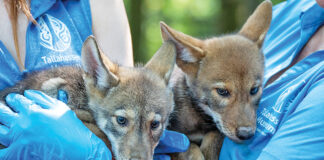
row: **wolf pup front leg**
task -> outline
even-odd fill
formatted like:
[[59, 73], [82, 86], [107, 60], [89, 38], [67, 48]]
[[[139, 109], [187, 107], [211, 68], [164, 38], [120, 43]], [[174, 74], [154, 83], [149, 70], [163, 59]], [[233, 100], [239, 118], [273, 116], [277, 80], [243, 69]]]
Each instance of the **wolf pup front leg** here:
[[211, 131], [206, 134], [202, 140], [200, 147], [200, 149], [206, 160], [214, 160], [218, 159], [219, 154], [223, 143], [224, 135], [218, 131], [217, 130], [215, 131]]
[[204, 156], [200, 149], [200, 148], [197, 144], [193, 143], [190, 143], [189, 149], [185, 152], [175, 153], [171, 154], [171, 159], [174, 160], [205, 160]]
[[205, 155], [205, 159], [217, 159], [218, 157], [220, 146], [217, 147], [209, 144], [203, 139], [212, 139], [212, 137], [221, 137], [214, 141], [216, 145], [222, 145], [223, 137], [212, 132], [217, 131], [237, 143], [240, 143], [250, 138], [254, 135], [256, 128], [256, 111], [262, 92], [262, 87], [264, 63], [261, 47], [267, 31], [270, 25], [272, 14], [272, 5], [270, 1], [263, 1], [257, 8], [237, 34], [233, 34], [202, 40], [184, 34], [175, 30], [161, 22], [161, 29], [164, 41], [172, 41], [176, 47], [176, 64], [181, 69], [172, 87], [174, 92], [175, 107], [174, 111], [171, 115], [169, 129], [177, 131], [186, 134], [192, 143], [196, 143]]

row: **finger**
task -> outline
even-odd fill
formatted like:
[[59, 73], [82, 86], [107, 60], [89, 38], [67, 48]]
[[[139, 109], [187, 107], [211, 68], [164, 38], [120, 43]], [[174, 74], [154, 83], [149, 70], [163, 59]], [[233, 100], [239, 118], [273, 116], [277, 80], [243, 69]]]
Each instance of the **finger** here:
[[31, 110], [34, 111], [41, 109], [42, 109], [41, 107], [36, 104], [31, 100], [26, 97], [23, 96], [19, 94], [11, 93], [6, 97], [6, 101], [11, 108], [15, 111], [19, 113], [25, 113], [23, 114], [30, 112]]
[[[17, 156], [13, 156], [15, 155], [11, 152], [10, 153], [10, 148], [3, 148], [5, 149], [0, 149], [0, 159], [2, 160], [17, 159]], [[17, 151], [13, 152], [16, 154], [17, 154]]]
[[8, 148], [4, 148], [6, 149], [0, 149], [0, 159], [7, 159], [6, 156], [6, 154], [8, 150]]
[[68, 102], [68, 95], [66, 91], [60, 89], [58, 92], [57, 99], [65, 103], [66, 105]]
[[171, 160], [170, 156], [168, 155], [161, 154], [157, 154], [153, 156], [153, 159], [156, 160]]
[[5, 126], [0, 124], [0, 144], [5, 145], [3, 146], [8, 146], [9, 142], [9, 138], [8, 134], [9, 132], [9, 128]]
[[91, 141], [95, 147], [94, 146], [95, 151], [94, 149], [93, 153], [99, 153], [101, 154], [97, 154], [96, 159], [103, 159], [112, 160], [112, 154], [111, 152], [103, 141], [95, 135], [96, 134], [91, 133]]
[[5, 105], [0, 102], [0, 123], [9, 127], [11, 126], [11, 124], [15, 119], [16, 118], [18, 117], [17, 113], [13, 112], [9, 107]]
[[173, 131], [171, 131], [165, 130], [164, 133], [165, 134], [160, 140], [159, 144], [155, 150], [155, 153], [171, 153], [180, 152], [184, 152], [189, 148], [190, 144], [189, 139], [183, 134]]
[[23, 96], [19, 94], [14, 93], [10, 93], [10, 94], [6, 96], [6, 101], [9, 106], [16, 112], [18, 113], [20, 112], [24, 112], [28, 111], [25, 109], [33, 104], [33, 102], [32, 101]]
[[41, 107], [45, 109], [49, 109], [52, 107], [50, 106], [54, 106], [53, 103], [56, 103], [57, 100], [48, 96], [42, 92], [41, 91], [33, 90], [26, 90], [24, 93], [25, 96], [36, 103], [36, 104], [41, 106]]

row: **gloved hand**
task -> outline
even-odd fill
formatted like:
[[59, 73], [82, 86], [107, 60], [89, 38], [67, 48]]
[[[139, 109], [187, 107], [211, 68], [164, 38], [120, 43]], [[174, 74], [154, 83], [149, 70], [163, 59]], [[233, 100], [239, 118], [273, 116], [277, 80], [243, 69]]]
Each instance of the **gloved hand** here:
[[154, 160], [169, 160], [171, 159], [170, 156], [166, 155], [166, 153], [184, 152], [189, 148], [190, 144], [189, 139], [183, 134], [173, 131], [165, 130], [162, 136], [158, 145], [155, 150], [154, 155]]
[[25, 97], [18, 94], [9, 94], [6, 98], [7, 103], [12, 109], [12, 110], [0, 103], [0, 143], [8, 147], [0, 150], [0, 159], [111, 159], [111, 153], [102, 141], [97, 137], [86, 127], [83, 124], [69, 108], [69, 107], [60, 101], [52, 98], [38, 91], [33, 91], [29, 90], [24, 93]]

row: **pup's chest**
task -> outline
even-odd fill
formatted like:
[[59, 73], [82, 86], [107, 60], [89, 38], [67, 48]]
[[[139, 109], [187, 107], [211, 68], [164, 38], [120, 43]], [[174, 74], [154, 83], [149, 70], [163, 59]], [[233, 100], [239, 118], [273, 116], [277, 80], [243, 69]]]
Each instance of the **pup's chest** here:
[[189, 137], [190, 141], [200, 143], [205, 134], [213, 130], [217, 130], [215, 123], [211, 120], [209, 120], [209, 117], [196, 109], [194, 108], [197, 106], [192, 106], [191, 102], [189, 101], [180, 101], [176, 100], [176, 104], [175, 109], [173, 113], [173, 115], [171, 115], [170, 123], [170, 127], [169, 128], [185, 134]]

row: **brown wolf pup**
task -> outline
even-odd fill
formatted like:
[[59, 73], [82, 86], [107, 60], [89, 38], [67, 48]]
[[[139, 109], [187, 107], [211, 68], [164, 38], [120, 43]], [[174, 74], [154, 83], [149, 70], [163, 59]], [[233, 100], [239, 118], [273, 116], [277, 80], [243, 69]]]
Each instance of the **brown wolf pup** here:
[[132, 68], [119, 66], [112, 62], [100, 51], [94, 38], [90, 36], [83, 44], [81, 59], [84, 71], [80, 68], [76, 67], [61, 67], [29, 74], [26, 78], [16, 85], [1, 92], [0, 95], [2, 99], [10, 92], [17, 92], [21, 93], [27, 89], [35, 89], [43, 91], [51, 96], [56, 97], [59, 88], [68, 92], [68, 104], [75, 112], [78, 116], [97, 136], [101, 138], [108, 144], [107, 136], [111, 144], [111, 148], [115, 158], [119, 160], [134, 159], [148, 160], [153, 158], [154, 149], [157, 145], [160, 137], [167, 124], [169, 115], [173, 109], [173, 93], [167, 86], [175, 61], [175, 46], [170, 42], [165, 42], [151, 60], [143, 67]]
[[186, 153], [181, 153], [173, 157], [175, 159], [204, 159], [213, 160], [218, 159], [220, 149], [225, 136], [238, 143], [248, 139], [254, 135], [256, 128], [256, 113], [262, 91], [263, 69], [264, 69], [263, 56], [261, 52], [261, 47], [266, 33], [271, 21], [272, 13], [272, 5], [270, 1], [265, 1], [257, 7], [257, 8], [238, 33], [204, 40], [197, 39], [177, 31], [171, 28], [162, 22], [161, 27], [162, 34], [165, 41], [172, 41], [176, 47], [176, 63], [182, 72], [172, 75], [171, 80], [176, 79], [173, 88], [175, 104], [174, 112], [171, 114], [170, 121], [168, 128], [186, 134], [192, 143], [189, 149]]

